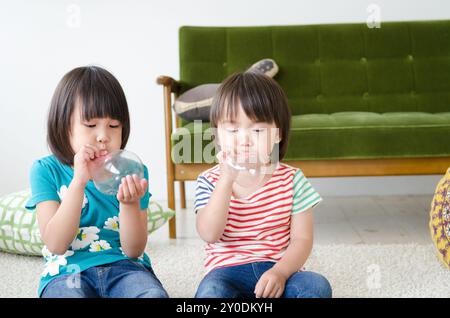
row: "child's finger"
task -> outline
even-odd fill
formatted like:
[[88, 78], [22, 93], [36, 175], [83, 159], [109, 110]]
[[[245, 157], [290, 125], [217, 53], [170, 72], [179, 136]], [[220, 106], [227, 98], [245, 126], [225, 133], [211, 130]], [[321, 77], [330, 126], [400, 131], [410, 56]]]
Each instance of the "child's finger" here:
[[138, 196], [141, 197], [143, 196], [147, 188], [147, 180], [145, 179], [139, 179], [139, 178], [135, 173], [133, 176], [133, 180], [134, 180], [137, 191]]
[[148, 185], [148, 181], [145, 179], [141, 179], [140, 184], [141, 182], [142, 194], [140, 195], [144, 195], [147, 190]]
[[83, 155], [84, 160], [86, 161], [90, 161], [91, 160], [91, 156], [89, 155], [90, 154], [85, 152]]
[[269, 280], [266, 285], [263, 292], [262, 293], [262, 298], [268, 298], [271, 293], [274, 286], [273, 282]]
[[284, 290], [285, 289], [280, 287], [277, 291], [276, 296], [275, 294], [275, 298], [280, 298], [283, 294]]
[[122, 201], [123, 199], [123, 195], [122, 184], [120, 184], [119, 187], [118, 192], [116, 197], [118, 201]]
[[122, 178], [122, 182], [123, 196], [124, 200], [128, 200], [130, 197], [130, 193], [128, 189], [128, 183], [126, 179], [127, 178]]
[[224, 153], [222, 150], [218, 152], [216, 156], [219, 162], [220, 163], [224, 162]]
[[97, 158], [106, 155], [108, 153], [107, 150], [103, 149], [100, 149], [100, 148], [93, 145], [87, 144], [86, 147], [91, 150], [93, 151], [94, 155]]
[[135, 174], [134, 174], [131, 176], [134, 183], [136, 189], [136, 193], [139, 195], [142, 191], [142, 189], [139, 177]]
[[232, 159], [236, 159], [234, 158], [238, 155], [237, 154], [236, 150], [231, 147], [230, 147], [226, 149], [225, 152], [226, 157], [228, 157]]
[[127, 175], [126, 177], [128, 185], [128, 189], [131, 197], [135, 197], [137, 194], [137, 190], [135, 184], [135, 182], [131, 175]]
[[93, 153], [95, 157], [99, 157], [100, 155], [100, 151], [98, 147], [88, 144], [85, 145], [86, 148], [91, 150]]
[[272, 288], [272, 290], [269, 296], [267, 297], [272, 298], [277, 298], [276, 296], [279, 290], [279, 287], [278, 286], [274, 286], [274, 288]]
[[260, 279], [255, 287], [255, 295], [258, 299], [259, 298], [262, 296], [262, 292], [263, 292], [267, 283], [268, 282], [264, 279]]
[[89, 159], [91, 159], [95, 158], [95, 152], [90, 148], [86, 146], [82, 149], [82, 151], [83, 153], [88, 155], [89, 157]]

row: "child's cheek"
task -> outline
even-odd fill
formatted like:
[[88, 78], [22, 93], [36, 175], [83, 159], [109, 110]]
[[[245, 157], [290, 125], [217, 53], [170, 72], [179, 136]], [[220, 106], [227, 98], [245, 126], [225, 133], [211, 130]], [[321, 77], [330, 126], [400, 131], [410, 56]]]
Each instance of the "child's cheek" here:
[[122, 129], [118, 129], [117, 132], [114, 137], [114, 141], [117, 147], [120, 148], [122, 143]]
[[235, 150], [238, 140], [237, 141], [237, 136], [235, 135], [224, 133], [223, 133], [219, 135], [219, 144], [223, 150]]
[[258, 146], [257, 150], [260, 161], [265, 162], [272, 152], [272, 150], [278, 145], [273, 143], [275, 142], [269, 136], [265, 136], [260, 138], [259, 139], [257, 144]]

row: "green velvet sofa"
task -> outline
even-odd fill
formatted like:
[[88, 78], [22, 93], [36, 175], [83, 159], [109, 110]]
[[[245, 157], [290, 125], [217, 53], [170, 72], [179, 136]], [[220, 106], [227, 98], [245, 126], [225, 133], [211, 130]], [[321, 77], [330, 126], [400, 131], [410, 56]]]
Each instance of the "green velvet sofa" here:
[[[202, 134], [201, 129], [194, 132], [194, 124], [177, 118], [175, 128], [172, 127], [172, 101], [177, 95], [200, 84], [220, 82], [231, 73], [244, 70], [257, 60], [270, 57], [275, 60], [280, 69], [275, 79], [286, 92], [293, 115], [289, 146], [284, 162], [301, 168], [308, 177], [426, 174], [442, 174], [450, 164], [450, 21], [383, 22], [380, 28], [369, 28], [365, 23], [252, 27], [204, 27], [186, 26], [179, 29], [180, 81], [161, 75], [156, 81], [164, 87], [167, 176], [169, 207], [175, 209], [174, 182], [180, 181], [181, 206], [185, 207], [184, 181], [195, 180], [199, 173], [212, 165], [201, 162], [174, 162], [170, 155], [172, 148], [186, 130], [192, 131], [192, 138]], [[170, 225], [170, 236], [175, 237], [175, 219]], [[210, 126], [203, 122], [203, 130]]]

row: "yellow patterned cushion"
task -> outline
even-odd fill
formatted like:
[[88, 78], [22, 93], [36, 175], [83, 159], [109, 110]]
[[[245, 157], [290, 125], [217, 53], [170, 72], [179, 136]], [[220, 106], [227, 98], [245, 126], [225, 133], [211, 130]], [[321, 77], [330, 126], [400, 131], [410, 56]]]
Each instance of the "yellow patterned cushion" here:
[[429, 225], [431, 233], [432, 239], [437, 249], [439, 258], [446, 266], [450, 268], [450, 167], [447, 171], [445, 176], [441, 179], [436, 188], [433, 200], [431, 206], [430, 221]]

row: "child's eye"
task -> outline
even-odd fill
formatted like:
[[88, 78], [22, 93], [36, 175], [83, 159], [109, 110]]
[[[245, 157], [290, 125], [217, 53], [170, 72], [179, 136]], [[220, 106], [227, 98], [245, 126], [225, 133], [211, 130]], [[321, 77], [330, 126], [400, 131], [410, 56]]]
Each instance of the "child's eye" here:
[[117, 128], [121, 125], [110, 125], [110, 128]]
[[238, 129], [236, 128], [227, 128], [227, 130], [226, 128], [227, 132], [234, 133], [238, 132]]
[[83, 124], [87, 127], [92, 128], [96, 127], [96, 125], [94, 124]]
[[264, 128], [257, 128], [252, 130], [254, 131], [252, 132], [258, 133], [262, 133], [266, 131], [266, 129]]

